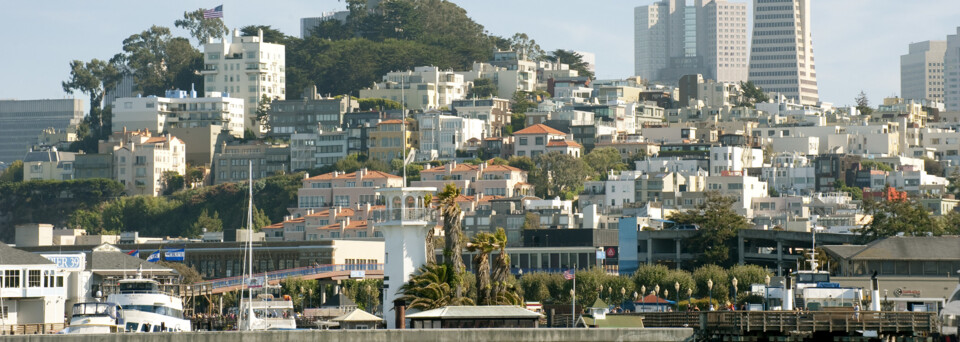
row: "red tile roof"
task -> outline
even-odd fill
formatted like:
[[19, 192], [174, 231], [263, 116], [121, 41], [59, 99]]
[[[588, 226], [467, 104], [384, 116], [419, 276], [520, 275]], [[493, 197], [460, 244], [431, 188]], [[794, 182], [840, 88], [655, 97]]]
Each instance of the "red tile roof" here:
[[560, 131], [543, 124], [538, 124], [523, 129], [512, 134], [516, 135], [537, 134], [547, 134], [562, 135], [566, 135], [566, 133]]
[[[342, 173], [334, 177], [332, 172], [308, 178], [310, 180], [322, 180], [345, 179], [356, 179], [356, 172], [343, 174]], [[362, 179], [368, 179], [391, 178], [402, 178], [402, 177], [379, 171], [367, 171], [366, 175], [363, 176]]]
[[[352, 216], [356, 213], [353, 208], [341, 208], [340, 212], [337, 215], [337, 217]], [[329, 217], [330, 209], [320, 210], [316, 211], [312, 214], [305, 216], [308, 217]]]
[[561, 140], [553, 140], [549, 142], [548, 141], [547, 147], [573, 147], [582, 148], [582, 146], [576, 142], [575, 141]]

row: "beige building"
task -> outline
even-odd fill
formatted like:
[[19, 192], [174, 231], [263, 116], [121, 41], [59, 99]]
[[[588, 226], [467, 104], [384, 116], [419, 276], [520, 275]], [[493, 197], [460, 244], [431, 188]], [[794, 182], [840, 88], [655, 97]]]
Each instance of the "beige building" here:
[[259, 135], [265, 132], [256, 118], [256, 110], [262, 96], [281, 100], [285, 99], [285, 45], [264, 42], [262, 30], [258, 36], [240, 36], [239, 30], [234, 30], [230, 44], [225, 37], [218, 43], [212, 37], [204, 46], [204, 67], [201, 73], [204, 77], [205, 94], [224, 93], [224, 97], [242, 98], [244, 106], [244, 128], [250, 128]]
[[40, 180], [55, 180], [60, 181], [73, 179], [74, 171], [73, 167], [75, 159], [76, 153], [57, 151], [54, 147], [53, 149], [40, 151], [30, 151], [23, 158], [23, 181]]
[[365, 168], [352, 173], [345, 173], [337, 171], [304, 179], [302, 187], [298, 191], [298, 197], [299, 203], [297, 211], [302, 212], [307, 209], [326, 208], [337, 206], [344, 207], [376, 203], [375, 189], [387, 187], [403, 187], [402, 177], [378, 171], [370, 171]]
[[114, 164], [114, 179], [125, 185], [127, 195], [143, 195], [156, 196], [160, 194], [163, 189], [163, 173], [170, 171], [184, 176], [186, 169], [186, 153], [183, 141], [169, 134], [161, 136], [154, 136], [148, 131], [126, 131], [115, 133], [108, 145], [112, 142], [112, 148]]
[[415, 121], [410, 120], [406, 121], [406, 132], [403, 127], [404, 122], [398, 119], [383, 121], [377, 124], [376, 130], [369, 133], [370, 139], [369, 157], [378, 160], [388, 163], [395, 159], [405, 159], [404, 150], [409, 154], [410, 149], [419, 145], [414, 139], [417, 135], [417, 131], [413, 129]]
[[448, 164], [421, 171], [421, 180], [412, 182], [413, 187], [434, 187], [441, 190], [446, 184], [452, 183], [462, 190], [463, 194], [470, 196], [477, 194], [492, 195], [509, 197], [527, 195], [531, 195], [533, 191], [533, 185], [527, 183], [527, 172], [517, 168], [505, 165], [490, 165], [485, 162], [478, 165], [463, 164], [452, 162]]
[[904, 99], [918, 101], [929, 101], [944, 102], [944, 59], [947, 45], [946, 41], [924, 41], [910, 44], [908, 54], [900, 56], [900, 71], [901, 95]]
[[753, 35], [750, 58], [749, 80], [766, 92], [780, 94], [793, 99], [804, 105], [818, 105], [819, 99], [813, 49], [811, 21], [811, 0], [789, 0], [774, 2], [763, 0], [754, 0]]
[[[225, 142], [221, 145], [220, 151], [213, 156], [213, 168], [215, 185], [230, 182], [246, 182], [249, 178], [258, 179], [289, 171], [290, 163], [290, 149], [288, 144], [268, 144], [257, 141], [229, 144]], [[251, 164], [253, 174], [249, 174]]]
[[359, 90], [360, 98], [379, 98], [404, 103], [406, 108], [415, 110], [439, 109], [444, 107], [449, 108], [455, 100], [463, 99], [466, 95], [469, 84], [464, 81], [464, 76], [450, 71], [445, 71], [433, 66], [427, 67], [416, 67], [413, 71], [393, 72], [389, 73], [383, 77], [383, 82], [376, 83], [370, 88]]

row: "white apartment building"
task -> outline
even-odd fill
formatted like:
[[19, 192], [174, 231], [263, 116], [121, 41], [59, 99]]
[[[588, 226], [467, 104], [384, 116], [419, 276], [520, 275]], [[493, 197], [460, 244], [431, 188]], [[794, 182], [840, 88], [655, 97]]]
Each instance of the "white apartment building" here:
[[557, 140], [566, 140], [566, 134], [543, 124], [538, 124], [523, 129], [514, 133], [514, 154], [517, 156], [526, 156], [533, 159], [540, 154], [547, 152], [547, 144], [552, 141]]
[[266, 132], [256, 118], [256, 110], [263, 95], [271, 99], [285, 100], [285, 45], [264, 42], [262, 30], [257, 36], [240, 36], [239, 30], [234, 30], [230, 44], [225, 37], [218, 43], [212, 37], [204, 46], [204, 67], [201, 73], [204, 77], [205, 95], [217, 92], [225, 93], [227, 97], [239, 98], [244, 101], [245, 120], [243, 125], [259, 135]]
[[728, 172], [741, 172], [748, 168], [762, 167], [763, 161], [763, 153], [761, 149], [750, 148], [746, 148], [738, 146], [714, 146], [709, 148], [710, 168], [710, 176], [718, 176]]
[[682, 159], [678, 157], [649, 157], [644, 159], [635, 161], [635, 170], [647, 173], [668, 172], [695, 173], [701, 169], [701, 168], [697, 160]]
[[946, 40], [947, 44], [946, 51], [944, 58], [944, 65], [943, 69], [944, 75], [944, 93], [943, 102], [945, 103], [946, 111], [952, 112], [956, 112], [960, 111], [960, 27], [957, 27], [957, 34], [948, 35]]
[[488, 63], [475, 62], [470, 71], [458, 71], [457, 74], [462, 75], [465, 82], [472, 82], [478, 78], [491, 79], [496, 85], [498, 90], [497, 97], [505, 99], [512, 99], [516, 91], [520, 91], [531, 92], [537, 90], [537, 72], [535, 63], [527, 60], [518, 61], [514, 60], [512, 64], [505, 58], [499, 66]]
[[449, 115], [444, 115], [437, 111], [431, 111], [416, 116], [419, 127], [419, 143], [418, 160], [423, 161], [441, 159], [447, 160], [456, 158], [456, 152], [465, 147], [469, 139], [482, 139], [486, 137], [488, 132], [484, 131], [485, 121], [478, 119], [473, 119]]
[[747, 8], [746, 3], [734, 3], [721, 0], [697, 0], [690, 6], [686, 0], [661, 0], [645, 6], [636, 7], [634, 12], [635, 26], [635, 73], [644, 79], [667, 84], [675, 84], [681, 76], [691, 74], [702, 74], [707, 78], [727, 82], [738, 82], [747, 80], [748, 55]]
[[340, 129], [333, 131], [325, 131], [318, 129], [317, 133], [295, 133], [291, 135], [290, 154], [291, 170], [304, 170], [314, 168], [318, 168], [333, 164], [348, 155], [348, 132]]
[[820, 146], [820, 138], [815, 136], [810, 137], [782, 137], [770, 140], [773, 153], [795, 153], [805, 155], [819, 155]]
[[900, 67], [901, 97], [908, 100], [942, 102], [944, 91], [944, 58], [947, 46], [946, 41], [925, 41], [909, 44], [908, 54], [900, 56]]
[[184, 176], [186, 170], [185, 147], [183, 141], [168, 134], [161, 136], [152, 136], [149, 131], [136, 131], [132, 132], [123, 132], [123, 140], [118, 146], [113, 146], [114, 178], [126, 187], [127, 195], [143, 195], [156, 196], [160, 194], [163, 189], [163, 173], [171, 171]]
[[816, 186], [815, 171], [812, 160], [808, 159], [806, 155], [798, 153], [779, 153], [774, 156], [770, 165], [762, 167], [760, 180], [767, 182], [769, 187], [781, 194], [798, 195], [808, 195], [814, 193]]
[[470, 85], [466, 82], [464, 77], [452, 71], [441, 70], [434, 66], [420, 66], [411, 71], [390, 72], [383, 76], [382, 82], [375, 83], [371, 88], [361, 89], [359, 93], [360, 98], [381, 98], [404, 103], [408, 109], [417, 110], [439, 109], [445, 107], [449, 108], [455, 100], [459, 100], [464, 98]]
[[813, 50], [811, 20], [811, 0], [754, 0], [753, 10], [754, 14], [749, 75], [749, 80], [768, 93], [782, 94], [805, 105], [816, 105], [819, 101], [816, 73]]
[[117, 98], [113, 104], [113, 127], [122, 129], [135, 130], [147, 129], [155, 133], [164, 133], [169, 128], [190, 128], [207, 127], [213, 125], [220, 126], [231, 135], [238, 138], [243, 136], [245, 126], [244, 119], [244, 100], [237, 98], [222, 97], [220, 92], [210, 92], [207, 97], [198, 98], [195, 91], [189, 93], [179, 90], [168, 90], [165, 97], [131, 97]]
[[706, 178], [706, 191], [716, 191], [725, 196], [732, 197], [738, 201], [733, 204], [733, 209], [738, 213], [752, 219], [752, 202], [754, 198], [768, 197], [768, 184], [757, 177], [751, 176], [747, 176], [745, 172], [736, 172], [732, 171], [719, 175], [711, 175]]
[[61, 181], [74, 179], [74, 171], [73, 166], [77, 153], [57, 151], [56, 147], [48, 150], [34, 151], [28, 152], [23, 158], [23, 181], [40, 180], [52, 180]]

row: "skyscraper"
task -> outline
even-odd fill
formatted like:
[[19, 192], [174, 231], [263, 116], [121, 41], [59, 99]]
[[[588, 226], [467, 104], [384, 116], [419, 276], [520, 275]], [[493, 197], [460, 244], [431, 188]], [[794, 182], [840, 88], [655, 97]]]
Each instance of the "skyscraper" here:
[[947, 111], [960, 111], [960, 27], [957, 27], [957, 34], [947, 36], [943, 70], [944, 80], [944, 98], [945, 106]]
[[907, 100], [924, 101], [922, 100], [943, 102], [944, 78], [944, 57], [946, 50], [946, 41], [926, 41], [910, 44], [908, 54], [902, 55], [900, 59], [901, 73], [901, 97]]
[[46, 128], [52, 128], [58, 131], [76, 127], [83, 119], [85, 110], [84, 99], [50, 99], [48, 100], [0, 100], [0, 162], [9, 163], [23, 158], [33, 145], [37, 143], [37, 138]]
[[701, 74], [706, 78], [726, 82], [738, 82], [747, 80], [747, 5], [743, 3], [733, 3], [722, 0], [663, 0], [635, 8], [635, 73], [645, 80], [668, 84], [676, 84], [682, 75]]
[[749, 80], [768, 93], [777, 93], [796, 100], [803, 105], [816, 105], [819, 101], [813, 50], [810, 10], [810, 0], [754, 0], [754, 23], [750, 59]]

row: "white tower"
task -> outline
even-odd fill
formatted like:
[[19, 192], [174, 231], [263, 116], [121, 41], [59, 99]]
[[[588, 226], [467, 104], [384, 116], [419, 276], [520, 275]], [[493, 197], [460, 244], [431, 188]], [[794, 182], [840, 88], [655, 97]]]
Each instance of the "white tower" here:
[[427, 252], [425, 241], [428, 229], [433, 229], [437, 222], [436, 210], [429, 207], [429, 203], [425, 203], [425, 196], [436, 194], [436, 187], [405, 187], [403, 188], [385, 188], [378, 190], [377, 194], [383, 198], [386, 204], [386, 209], [384, 221], [375, 225], [383, 234], [385, 239], [384, 296], [384, 314], [388, 329], [396, 329], [396, 311], [393, 307], [393, 302], [401, 297], [399, 290], [419, 267], [425, 264]]

